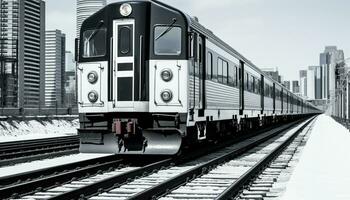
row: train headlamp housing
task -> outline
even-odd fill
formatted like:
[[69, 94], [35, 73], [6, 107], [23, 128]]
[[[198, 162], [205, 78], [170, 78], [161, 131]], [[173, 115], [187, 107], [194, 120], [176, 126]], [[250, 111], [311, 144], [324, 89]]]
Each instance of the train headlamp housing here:
[[98, 93], [96, 91], [92, 91], [88, 93], [88, 98], [91, 103], [96, 103], [98, 99]]
[[161, 73], [161, 79], [162, 77], [163, 81], [168, 82], [172, 80], [173, 76], [173, 74], [171, 70], [169, 69], [164, 69]]
[[130, 4], [126, 3], [125, 3], [120, 6], [120, 10], [119, 10], [121, 15], [125, 17], [129, 16], [132, 12], [132, 8]]
[[166, 103], [168, 103], [172, 100], [173, 96], [173, 92], [172, 94], [171, 90], [165, 90], [161, 92], [161, 96], [162, 100]]
[[88, 82], [92, 84], [96, 83], [98, 79], [98, 75], [97, 72], [94, 71], [90, 72], [87, 76]]

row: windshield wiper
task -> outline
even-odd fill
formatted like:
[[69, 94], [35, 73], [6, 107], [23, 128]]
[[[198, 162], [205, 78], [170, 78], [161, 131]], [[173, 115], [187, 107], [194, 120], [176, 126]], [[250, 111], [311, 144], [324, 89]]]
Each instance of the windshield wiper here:
[[104, 22], [102, 19], [95, 28], [93, 33], [91, 34], [87, 40], [87, 42], [91, 42], [89, 41], [97, 34], [104, 23]]
[[155, 40], [156, 41], [162, 37], [166, 34], [173, 28], [175, 23], [176, 23], [177, 19], [175, 18], [171, 19], [173, 20], [171, 24], [167, 26], [169, 27], [159, 35]]

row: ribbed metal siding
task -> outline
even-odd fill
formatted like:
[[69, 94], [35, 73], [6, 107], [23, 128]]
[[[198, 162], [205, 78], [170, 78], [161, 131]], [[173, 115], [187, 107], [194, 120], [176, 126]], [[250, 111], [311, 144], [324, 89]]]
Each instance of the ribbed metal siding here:
[[276, 100], [275, 103], [275, 110], [276, 112], [280, 112], [281, 110], [281, 101], [280, 100]]
[[213, 109], [217, 108], [222, 109], [239, 109], [239, 89], [235, 88], [225, 85], [210, 81], [206, 81], [206, 96], [207, 108], [209, 109]]
[[264, 110], [269, 111], [273, 111], [273, 99], [268, 97], [264, 97]]
[[245, 109], [250, 110], [261, 110], [261, 96], [257, 94], [255, 94], [248, 92], [245, 91], [244, 93]]

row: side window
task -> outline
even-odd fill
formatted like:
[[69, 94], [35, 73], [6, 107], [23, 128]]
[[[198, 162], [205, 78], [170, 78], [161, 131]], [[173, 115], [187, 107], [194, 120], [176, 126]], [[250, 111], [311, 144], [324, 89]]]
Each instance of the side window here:
[[235, 67], [233, 65], [229, 65], [228, 70], [228, 85], [232, 86], [236, 86], [234, 84], [234, 73]]
[[236, 66], [234, 66], [233, 69], [233, 86], [236, 87], [238, 86], [238, 80], [237, 76], [238, 74], [238, 70]]
[[215, 65], [213, 61], [212, 64], [213, 65], [212, 68], [212, 80], [216, 82], [218, 82], [218, 62], [215, 63]]
[[246, 73], [246, 83], [247, 87], [246, 87], [248, 92], [249, 90], [250, 92], [250, 83], [249, 85], [250, 81], [250, 77], [248, 73]]
[[256, 78], [253, 76], [252, 75], [252, 80], [251, 85], [252, 83], [252, 88], [251, 92], [255, 93], [255, 88]]
[[223, 62], [223, 83], [226, 84], [228, 83], [228, 62], [224, 61]]
[[222, 61], [223, 60], [219, 58], [217, 59], [218, 67], [218, 81], [219, 83], [223, 83], [223, 68], [222, 63], [223, 65]]
[[207, 57], [207, 63], [206, 68], [207, 78], [208, 80], [212, 78], [212, 53], [210, 52], [208, 52]]

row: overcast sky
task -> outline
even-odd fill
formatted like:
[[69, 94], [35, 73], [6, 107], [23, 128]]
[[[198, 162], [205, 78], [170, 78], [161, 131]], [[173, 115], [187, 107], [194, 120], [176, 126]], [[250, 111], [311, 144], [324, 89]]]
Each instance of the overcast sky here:
[[[325, 45], [337, 45], [339, 49], [343, 49], [345, 53], [345, 57], [349, 57], [350, 49], [350, 27], [349, 23], [350, 15], [350, 0], [220, 0], [214, 1], [210, 0], [160, 0], [174, 6], [184, 11], [192, 16], [197, 16], [200, 22], [206, 27], [210, 29], [218, 36], [250, 60], [259, 67], [277, 67], [285, 80], [298, 79], [298, 71], [301, 69], [306, 69], [307, 66], [319, 64], [319, 53], [323, 50]], [[67, 36], [67, 50], [74, 51], [74, 39], [76, 31], [75, 26], [76, 21], [75, 14], [76, 5], [75, 0], [46, 0], [47, 7], [46, 12], [46, 29], [61, 29]], [[109, 0], [109, 2], [114, 2], [118, 0]]]

